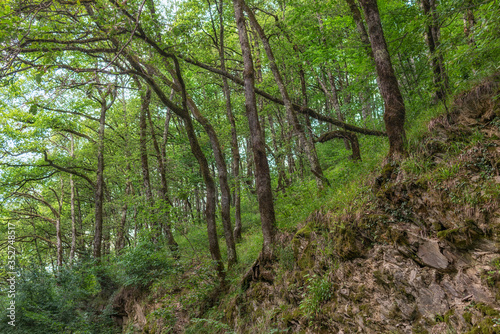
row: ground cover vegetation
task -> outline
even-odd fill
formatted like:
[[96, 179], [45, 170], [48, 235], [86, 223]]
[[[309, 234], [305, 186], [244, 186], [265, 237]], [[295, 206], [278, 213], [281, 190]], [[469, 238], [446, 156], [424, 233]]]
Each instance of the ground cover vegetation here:
[[[0, 5], [0, 277], [1, 333], [287, 333], [294, 332], [443, 333], [497, 333], [499, 325], [500, 147], [500, 10], [496, 1], [418, 0], [232, 1], [78, 0], [4, 0]], [[6, 318], [12, 271], [16, 280], [16, 327]]]

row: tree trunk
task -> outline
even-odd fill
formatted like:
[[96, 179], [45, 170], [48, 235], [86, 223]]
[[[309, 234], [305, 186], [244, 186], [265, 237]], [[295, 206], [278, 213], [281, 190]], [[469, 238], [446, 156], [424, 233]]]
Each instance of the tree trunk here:
[[404, 128], [405, 118], [405, 106], [392, 65], [382, 28], [380, 17], [376, 0], [359, 0], [362, 6], [364, 11], [369, 31], [370, 40], [374, 56], [375, 63], [380, 84], [381, 94], [384, 100], [385, 110], [384, 115], [384, 119], [390, 147], [388, 155], [389, 160], [399, 160], [406, 154], [404, 146], [405, 140], [405, 132]]
[[221, 257], [216, 227], [215, 210], [216, 212], [216, 195], [215, 197], [216, 190], [214, 181], [211, 175], [208, 163], [200, 147], [190, 118], [186, 118], [184, 121], [187, 133], [193, 154], [194, 154], [200, 165], [201, 173], [205, 182], [207, 194], [206, 195], [206, 205], [205, 214], [207, 221], [207, 230], [209, 242], [209, 247], [212, 258], [217, 264], [217, 270], [222, 283], [225, 281], [225, 277], [224, 266]]
[[[160, 174], [161, 183], [160, 192], [162, 203], [165, 207], [163, 208], [165, 213], [164, 215], [165, 219], [165, 223], [163, 227], [167, 237], [167, 242], [171, 251], [176, 253], [178, 250], [178, 245], [174, 238], [172, 231], [170, 220], [170, 210], [169, 205], [172, 205], [168, 195], [168, 188], [166, 167], [164, 162], [166, 159], [162, 155], [157, 139], [153, 124], [150, 110], [147, 107], [147, 115], [150, 126], [151, 134], [153, 140], [153, 144], [155, 151]], [[170, 114], [166, 116], [170, 119]], [[167, 133], [168, 131], [168, 124], [167, 126]]]
[[104, 170], [104, 143], [105, 121], [107, 108], [105, 99], [101, 104], [100, 123], [98, 133], [98, 154], [97, 158], [98, 162], [97, 170], [97, 174], [95, 186], [95, 213], [94, 217], [95, 221], [95, 225], [93, 249], [93, 257], [96, 259], [100, 259], [101, 255], [102, 241], [103, 217], [103, 190], [104, 178], [103, 174]]
[[285, 169], [284, 158], [284, 152], [280, 148], [278, 144], [278, 139], [274, 125], [274, 121], [272, 116], [270, 112], [268, 112], [268, 118], [269, 128], [271, 133], [271, 137], [275, 159], [277, 172], [278, 172], [278, 179], [277, 184], [278, 182], [277, 190], [281, 190], [284, 191], [289, 184]]
[[125, 235], [127, 216], [128, 207], [127, 200], [128, 202], [128, 197], [132, 192], [132, 184], [130, 180], [127, 180], [125, 191], [127, 197], [123, 205], [122, 204], [121, 212], [120, 223], [118, 227], [116, 245], [116, 250], [118, 254], [120, 254], [122, 249], [125, 247]]
[[233, 0], [236, 24], [243, 56], [244, 68], [245, 107], [250, 131], [250, 136], [256, 171], [256, 184], [263, 235], [263, 246], [261, 255], [261, 259], [265, 262], [273, 258], [272, 250], [273, 251], [275, 232], [275, 216], [270, 174], [265, 147], [264, 138], [261, 128], [258, 115], [254, 83], [254, 69], [250, 46], [247, 33], [241, 0]]
[[[234, 196], [235, 218], [235, 226], [233, 232], [235, 242], [241, 241], [241, 232], [242, 228], [241, 213], [241, 205], [240, 182], [239, 172], [240, 158], [236, 126], [234, 116], [232, 111], [230, 90], [227, 78], [222, 76], [223, 85], [223, 89], [226, 105], [226, 112], [231, 128], [231, 141], [232, 163], [232, 169], [234, 180]], [[224, 32], [224, 28], [222, 11], [223, 1], [220, 1], [219, 15], [220, 19], [220, 41], [219, 54], [221, 65], [221, 70], [226, 71], [225, 63]]]
[[58, 269], [59, 271], [63, 264], [63, 251], [62, 240], [61, 221], [63, 204], [64, 190], [64, 185], [62, 177], [60, 180], [60, 195], [58, 213], [56, 217], [56, 228], [57, 250], [57, 262]]
[[230, 267], [237, 262], [237, 257], [231, 221], [230, 206], [230, 201], [231, 197], [226, 163], [222, 151], [218, 138], [215, 131], [212, 126], [205, 117], [201, 114], [192, 100], [188, 98], [188, 104], [198, 122], [203, 126], [209, 137], [214, 155], [217, 167], [221, 192], [221, 214], [224, 233], [227, 246], [228, 267]]
[[[147, 147], [147, 137], [146, 139], [147, 126], [146, 119], [149, 108], [151, 97], [151, 90], [148, 88], [145, 93], [141, 93], [141, 106], [139, 122], [139, 148], [143, 181], [143, 187], [146, 198], [147, 212], [146, 224], [152, 229], [157, 226], [154, 215], [154, 202], [151, 187]], [[155, 230], [155, 235], [159, 232]]]
[[358, 139], [355, 133], [339, 130], [337, 131], [333, 131], [326, 133], [321, 136], [315, 141], [318, 142], [323, 143], [332, 139], [337, 138], [348, 140], [352, 149], [352, 155], [350, 158], [355, 161], [361, 161], [361, 157], [360, 152]]
[[[75, 187], [72, 173], [70, 175], [70, 199], [71, 221], [71, 237], [72, 235], [71, 242], [71, 246], [69, 260], [70, 264], [72, 264], [75, 255], [76, 245], [76, 223], [75, 200]], [[70, 141], [71, 139], [70, 148], [70, 155], [73, 160], [74, 158], [74, 138], [72, 134], [70, 134]]]
[[431, 60], [431, 66], [433, 70], [433, 81], [435, 88], [435, 98], [445, 102], [448, 88], [448, 80], [445, 69], [443, 56], [438, 49], [440, 45], [440, 29], [436, 11], [436, 0], [421, 0], [421, 6], [425, 16], [427, 16], [426, 33], [426, 41], [429, 49]]

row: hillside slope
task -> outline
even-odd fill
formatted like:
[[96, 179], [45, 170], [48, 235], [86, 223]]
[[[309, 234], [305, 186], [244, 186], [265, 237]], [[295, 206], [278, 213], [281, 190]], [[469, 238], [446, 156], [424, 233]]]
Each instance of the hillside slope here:
[[[126, 289], [116, 296], [114, 306], [124, 317], [123, 332], [162, 333], [445, 333], [500, 333], [500, 104], [497, 98], [500, 92], [500, 76], [495, 76], [456, 98], [448, 113], [431, 121], [425, 134], [411, 140], [409, 157], [398, 165], [387, 164], [368, 178], [353, 202], [341, 207], [325, 207], [310, 214], [309, 218], [300, 224], [296, 233], [280, 233], [276, 261], [270, 268], [261, 268], [223, 293], [208, 288], [203, 302], [190, 303], [188, 285], [175, 283], [176, 288], [141, 297]], [[183, 276], [185, 283], [198, 274], [195, 268]], [[200, 277], [195, 285], [203, 284]]]
[[386, 165], [379, 176], [367, 182], [367, 188], [360, 191], [360, 198], [348, 208], [315, 211], [294, 236], [282, 236], [283, 247], [274, 270], [274, 280], [255, 280], [225, 308], [225, 320], [239, 332], [270, 332], [272, 328], [286, 332], [325, 333], [500, 333], [500, 104], [495, 98], [499, 92], [499, 82], [496, 76], [456, 98], [450, 113], [433, 120], [428, 124], [429, 132], [411, 148], [412, 155], [399, 165]]

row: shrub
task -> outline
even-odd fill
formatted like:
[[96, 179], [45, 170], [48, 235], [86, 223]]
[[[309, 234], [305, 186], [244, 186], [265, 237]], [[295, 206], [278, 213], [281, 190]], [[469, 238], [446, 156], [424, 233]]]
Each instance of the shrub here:
[[119, 258], [118, 267], [124, 268], [123, 276], [121, 279], [123, 285], [128, 286], [138, 286], [142, 288], [148, 287], [155, 280], [169, 273], [175, 271], [175, 260], [170, 251], [160, 239], [156, 243], [152, 242], [150, 237], [146, 236], [142, 236], [139, 241], [136, 247], [130, 249], [123, 255]]

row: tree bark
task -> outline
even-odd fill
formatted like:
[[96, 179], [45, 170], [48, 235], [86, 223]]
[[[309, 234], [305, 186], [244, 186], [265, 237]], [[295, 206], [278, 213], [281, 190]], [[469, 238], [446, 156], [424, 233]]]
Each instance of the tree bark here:
[[405, 132], [404, 128], [405, 118], [405, 106], [392, 65], [382, 28], [380, 17], [376, 0], [359, 0], [363, 8], [369, 31], [370, 40], [374, 56], [375, 63], [380, 83], [381, 94], [384, 100], [385, 109], [384, 116], [384, 120], [389, 141], [390, 146], [388, 156], [388, 160], [399, 160], [406, 155], [404, 144], [405, 144]]
[[355, 133], [339, 130], [337, 131], [332, 131], [324, 134], [314, 141], [318, 142], [323, 143], [332, 139], [337, 138], [348, 140], [350, 144], [352, 151], [352, 155], [350, 158], [355, 161], [361, 161], [361, 157], [360, 152], [358, 139]]
[[250, 136], [256, 171], [256, 184], [263, 235], [263, 246], [261, 256], [263, 262], [270, 261], [273, 257], [273, 252], [275, 232], [275, 216], [273, 198], [271, 186], [270, 172], [265, 148], [264, 137], [261, 128], [257, 108], [254, 83], [254, 69], [250, 46], [247, 33], [241, 0], [233, 0], [233, 4], [238, 34], [243, 56], [244, 67], [245, 106], [250, 132]]

